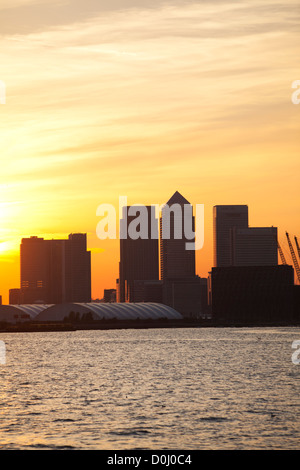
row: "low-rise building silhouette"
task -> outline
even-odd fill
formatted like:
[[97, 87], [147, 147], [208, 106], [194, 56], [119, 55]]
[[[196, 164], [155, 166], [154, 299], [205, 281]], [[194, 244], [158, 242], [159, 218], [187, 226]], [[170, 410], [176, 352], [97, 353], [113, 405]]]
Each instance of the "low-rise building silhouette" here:
[[21, 289], [19, 288], [11, 288], [13, 289], [9, 289], [9, 304], [12, 305], [17, 305], [22, 303], [21, 300]]
[[104, 294], [103, 301], [107, 303], [116, 302], [116, 289], [104, 289]]
[[219, 324], [279, 324], [292, 322], [295, 320], [294, 297], [294, 274], [292, 266], [284, 265], [277, 266], [256, 266], [226, 267], [212, 268], [210, 281], [211, 289], [211, 303], [213, 320]]

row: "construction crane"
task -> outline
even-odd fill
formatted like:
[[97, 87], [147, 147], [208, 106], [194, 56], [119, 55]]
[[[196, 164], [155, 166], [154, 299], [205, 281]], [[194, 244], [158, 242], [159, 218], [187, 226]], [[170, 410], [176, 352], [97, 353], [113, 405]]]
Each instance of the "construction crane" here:
[[290, 240], [289, 234], [286, 231], [286, 235], [288, 242], [291, 254], [293, 261], [297, 276], [299, 282], [300, 284], [300, 268], [295, 254], [293, 246]]
[[300, 249], [297, 238], [295, 235], [294, 240], [295, 238], [295, 242], [297, 249], [299, 258], [300, 260]]
[[286, 260], [280, 245], [279, 242], [280, 241], [277, 241], [278, 249], [280, 256], [282, 264], [285, 265], [287, 264]]

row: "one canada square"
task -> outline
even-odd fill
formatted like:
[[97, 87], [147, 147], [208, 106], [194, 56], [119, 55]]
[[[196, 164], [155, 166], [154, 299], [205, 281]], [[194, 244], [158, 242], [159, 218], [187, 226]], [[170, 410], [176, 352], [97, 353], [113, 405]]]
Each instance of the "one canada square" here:
[[[194, 218], [192, 215], [192, 206], [177, 190], [163, 208], [160, 221], [160, 262], [161, 278], [164, 282], [169, 279], [189, 279], [195, 277], [195, 250], [186, 250], [187, 243], [195, 241], [192, 239], [187, 239], [185, 235], [185, 225], [190, 224], [190, 228], [194, 231]], [[167, 229], [168, 233], [164, 234], [164, 227]], [[186, 211], [190, 208], [190, 212]], [[176, 235], [176, 229], [178, 233]]]

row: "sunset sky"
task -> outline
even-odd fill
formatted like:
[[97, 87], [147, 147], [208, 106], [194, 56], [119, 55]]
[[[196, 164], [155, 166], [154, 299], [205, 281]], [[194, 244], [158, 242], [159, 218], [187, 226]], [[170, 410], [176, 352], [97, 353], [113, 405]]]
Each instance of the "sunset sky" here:
[[7, 304], [9, 288], [19, 287], [19, 247], [22, 237], [36, 235], [48, 238], [64, 238], [73, 232], [88, 232], [88, 248], [92, 250], [92, 298], [103, 297], [103, 288], [113, 288], [118, 274], [119, 240], [97, 240], [97, 207], [104, 203], [118, 206], [119, 196], [127, 196], [129, 204], [163, 204], [177, 190], [193, 204], [205, 204], [205, 231], [204, 248], [197, 253], [197, 275], [206, 276], [212, 265], [212, 207], [217, 204], [249, 204], [250, 226], [278, 226], [279, 239], [288, 258], [285, 231], [300, 238], [300, 106], [292, 103], [292, 82], [300, 78], [300, 0], [229, 1], [225, 0], [186, 1], [182, 0], [0, 0], [0, 78], [6, 85], [6, 104], [0, 104], [0, 144], [1, 148], [0, 195], [0, 293]]

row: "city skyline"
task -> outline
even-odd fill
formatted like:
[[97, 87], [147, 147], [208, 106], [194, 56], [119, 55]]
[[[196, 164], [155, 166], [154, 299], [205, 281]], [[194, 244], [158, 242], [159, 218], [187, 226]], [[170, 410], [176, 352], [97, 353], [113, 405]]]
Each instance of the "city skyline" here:
[[198, 469], [202, 450], [299, 449], [300, 435], [299, 369], [300, 365], [300, 197], [299, 193], [300, 155], [300, 0], [0, 0], [0, 150], [0, 361], [2, 378], [0, 442], [2, 450], [100, 450], [104, 469], [111, 464], [171, 467], [179, 464]]
[[192, 205], [205, 204], [204, 248], [196, 254], [197, 275], [205, 276], [213, 264], [212, 207], [219, 204], [246, 204], [251, 208], [250, 217], [252, 226], [278, 226], [280, 243], [289, 255], [284, 232], [300, 235], [298, 180], [300, 172], [299, 151], [299, 105], [292, 103], [293, 84], [299, 77], [298, 5], [298, 0], [257, 2], [216, 1], [188, 4], [179, 0], [151, 2], [128, 0], [105, 3], [94, 0], [79, 1], [72, 7], [43, 0], [37, 5], [34, 0], [3, 0], [0, 7], [3, 22], [0, 35], [2, 55], [1, 82], [6, 84], [6, 102], [0, 105], [1, 161], [0, 202], [0, 286], [4, 301], [8, 299], [8, 289], [19, 282], [19, 247], [21, 238], [33, 235], [46, 238], [65, 238], [70, 232], [87, 233], [89, 249], [92, 253], [93, 298], [102, 297], [104, 288], [113, 287], [118, 274], [118, 240], [100, 241], [96, 235], [96, 210], [99, 204], [108, 203], [118, 207], [118, 195], [127, 195], [129, 204], [161, 204], [176, 190], [185, 195]]
[[[87, 248], [91, 256], [91, 290], [93, 299], [102, 299], [104, 294], [105, 289], [116, 289], [116, 281], [119, 277], [120, 247], [120, 238], [118, 237], [114, 240], [103, 240], [101, 244], [106, 244], [111, 246], [112, 261], [115, 257], [117, 263], [113, 270], [117, 277], [105, 278], [104, 283], [100, 285], [95, 285], [95, 278], [93, 278], [93, 273], [100, 266], [94, 266], [93, 263], [97, 259], [96, 255], [92, 260], [93, 250], [88, 245], [88, 234], [85, 234], [86, 238]], [[217, 207], [223, 208], [224, 207], [247, 208], [247, 218], [248, 230], [271, 230], [273, 226], [267, 227], [265, 223], [264, 227], [254, 227], [254, 224], [250, 223], [250, 218], [249, 213], [252, 212], [246, 204], [240, 205], [233, 204], [229, 205], [220, 205], [212, 207], [211, 222], [211, 228], [204, 227], [206, 233], [211, 231], [211, 240], [204, 239], [204, 245], [209, 244], [211, 248], [210, 258], [212, 264], [207, 264], [207, 272], [206, 265], [199, 266], [199, 257], [201, 259], [201, 252], [203, 248], [199, 250], [195, 250], [195, 275], [206, 278], [208, 277], [212, 267], [216, 266], [214, 259], [214, 221], [215, 211]], [[286, 240], [286, 230], [279, 240], [282, 249], [288, 265], [294, 266], [288, 243]], [[18, 289], [21, 278], [21, 270], [19, 265], [19, 275], [14, 285], [8, 284], [8, 290], [0, 292], [3, 303], [9, 303], [9, 290], [14, 289]], [[70, 235], [61, 234], [61, 238], [54, 239], [49, 233], [49, 241], [53, 240], [57, 242], [62, 241]], [[169, 203], [175, 195], [183, 196], [178, 191], [175, 191], [171, 199], [169, 198]], [[39, 238], [41, 235], [31, 234], [27, 238]], [[161, 247], [158, 250], [158, 259], [162, 256]], [[20, 266], [22, 256], [18, 255], [17, 260]], [[101, 253], [101, 250], [94, 250], [94, 255]], [[279, 233], [278, 227], [274, 227], [276, 234]], [[278, 253], [278, 264], [282, 264]], [[161, 244], [160, 235], [158, 241], [158, 246]], [[27, 237], [23, 237], [20, 241], [19, 250], [21, 246], [22, 239]], [[297, 283], [296, 275], [295, 271], [295, 282]], [[160, 272], [158, 278], [162, 279]], [[296, 244], [293, 248], [297, 251]], [[208, 213], [204, 219], [208, 219]], [[121, 214], [120, 222], [123, 219]], [[183, 197], [183, 200], [188, 201]]]
[[[121, 215], [119, 233], [119, 277], [116, 281], [115, 289], [104, 289], [102, 302], [113, 302], [137, 305], [166, 305], [191, 321], [207, 318], [220, 323], [231, 321], [245, 322], [262, 321], [297, 321], [300, 276], [299, 265], [300, 249], [295, 236], [295, 250], [287, 232], [286, 235], [294, 265], [289, 265], [283, 257], [277, 237], [277, 227], [251, 227], [249, 223], [249, 208], [245, 205], [219, 205], [213, 207], [214, 261], [206, 277], [196, 275], [195, 265], [196, 243], [192, 243], [193, 249], [187, 246], [187, 239], [194, 242], [198, 232], [191, 204], [183, 195], [177, 191], [161, 206], [159, 213], [155, 205], [149, 206], [137, 205], [120, 207]], [[90, 253], [87, 249], [86, 234], [73, 234], [65, 240], [45, 239], [34, 236], [22, 240], [20, 248], [21, 268], [20, 290], [13, 288], [10, 292], [9, 304], [43, 304], [46, 309], [52, 304], [56, 304], [61, 316], [78, 304], [92, 305], [99, 300], [91, 298], [91, 272]], [[109, 227], [106, 234], [111, 235]], [[188, 226], [188, 239], [186, 230]]]

